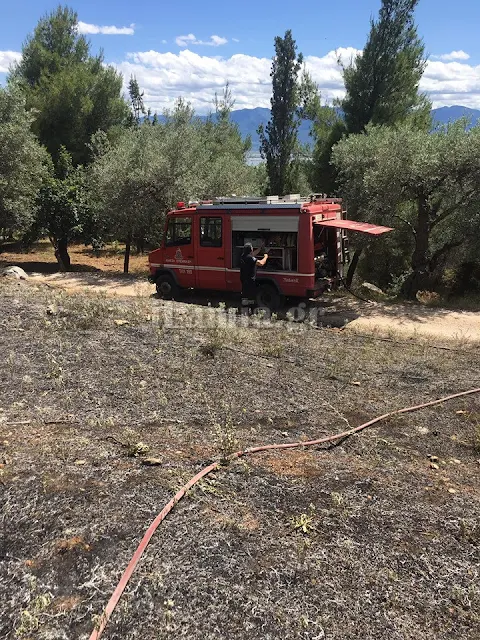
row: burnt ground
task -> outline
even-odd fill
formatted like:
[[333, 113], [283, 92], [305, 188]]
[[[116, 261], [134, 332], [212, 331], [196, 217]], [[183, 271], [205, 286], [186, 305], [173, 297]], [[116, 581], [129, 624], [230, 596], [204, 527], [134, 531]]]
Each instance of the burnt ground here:
[[[313, 438], [339, 431], [394, 409], [480, 386], [480, 350], [472, 344], [455, 344], [450, 352], [417, 340], [386, 341], [334, 330], [315, 330], [285, 322], [246, 327], [219, 323], [219, 312], [187, 306], [175, 315], [175, 304], [141, 298], [114, 300], [98, 296], [75, 295], [4, 279], [0, 280], [0, 501], [0, 638], [27, 640], [87, 639], [147, 526], [183, 483], [213, 459], [240, 447]], [[109, 640], [214, 639], [478, 639], [480, 624], [480, 399], [478, 395], [388, 420], [334, 446], [255, 454], [226, 466], [194, 488], [159, 527], [102, 637]], [[144, 466], [145, 455], [159, 459], [159, 466]]]

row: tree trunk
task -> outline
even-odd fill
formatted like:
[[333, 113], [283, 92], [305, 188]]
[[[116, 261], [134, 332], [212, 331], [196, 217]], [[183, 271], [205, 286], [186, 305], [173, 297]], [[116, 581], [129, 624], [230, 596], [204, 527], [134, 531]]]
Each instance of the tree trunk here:
[[419, 290], [428, 288], [431, 279], [429, 255], [429, 240], [430, 232], [429, 209], [425, 198], [421, 197], [418, 201], [418, 213], [417, 222], [415, 228], [415, 247], [411, 262], [412, 272], [403, 285], [402, 292], [408, 297], [413, 298]]
[[355, 251], [348, 269], [346, 280], [346, 286], [351, 287], [356, 270], [361, 256], [363, 252], [363, 248], [360, 248]]
[[125, 251], [124, 260], [124, 266], [123, 270], [124, 274], [128, 274], [129, 270], [129, 262], [130, 258], [131, 246], [132, 238], [130, 233], [127, 239]]
[[139, 235], [139, 237], [135, 239], [136, 253], [137, 255], [144, 254], [145, 246], [145, 241], [143, 237]]
[[71, 266], [70, 257], [68, 253], [68, 240], [65, 238], [60, 238], [56, 240], [54, 245], [55, 249], [55, 256], [62, 272], [69, 271]]
[[452, 288], [451, 295], [464, 295], [470, 287], [477, 265], [474, 261], [470, 262], [466, 262], [461, 264], [458, 270], [456, 278]]

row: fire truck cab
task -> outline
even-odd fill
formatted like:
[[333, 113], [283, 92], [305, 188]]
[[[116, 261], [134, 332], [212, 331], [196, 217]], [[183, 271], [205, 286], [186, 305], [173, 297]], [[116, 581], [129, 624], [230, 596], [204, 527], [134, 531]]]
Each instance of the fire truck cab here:
[[350, 229], [372, 235], [379, 235], [392, 229], [369, 224], [346, 220], [341, 200], [314, 195], [302, 199], [298, 194], [281, 198], [274, 196], [262, 198], [219, 198], [212, 201], [178, 203], [177, 208], [167, 213], [162, 246], [149, 254], [150, 281], [155, 283], [159, 295], [166, 299], [179, 298], [182, 289], [192, 289], [241, 292], [240, 259], [244, 243], [251, 242], [254, 248], [260, 248], [270, 256], [265, 266], [257, 271], [258, 296], [257, 305], [274, 310], [281, 305], [285, 297], [310, 298], [318, 297], [327, 289], [334, 286], [343, 275], [344, 265], [349, 261], [346, 230]]

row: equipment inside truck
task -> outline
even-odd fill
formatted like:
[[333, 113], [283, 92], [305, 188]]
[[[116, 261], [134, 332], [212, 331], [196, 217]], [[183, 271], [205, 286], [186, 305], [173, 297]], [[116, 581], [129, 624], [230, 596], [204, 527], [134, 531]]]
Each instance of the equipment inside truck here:
[[297, 256], [298, 234], [293, 232], [249, 231], [235, 231], [232, 235], [232, 268], [240, 268], [240, 259], [245, 243], [251, 243], [254, 249], [263, 248], [265, 249], [258, 254], [261, 258], [265, 252], [269, 255], [267, 266], [268, 271], [288, 271], [293, 272], [297, 271]]
[[337, 245], [337, 234], [335, 229], [328, 229], [318, 224], [314, 224], [314, 250], [315, 276], [316, 280], [335, 277], [337, 270], [335, 257], [338, 252]]

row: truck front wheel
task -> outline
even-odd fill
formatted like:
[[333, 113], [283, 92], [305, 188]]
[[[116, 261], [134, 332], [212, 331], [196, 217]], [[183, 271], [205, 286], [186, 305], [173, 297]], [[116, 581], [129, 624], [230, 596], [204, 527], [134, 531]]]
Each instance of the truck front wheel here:
[[284, 301], [284, 297], [280, 294], [274, 286], [266, 283], [259, 285], [257, 292], [256, 301], [259, 307], [267, 308], [271, 311], [277, 311], [282, 305]]
[[167, 275], [160, 275], [156, 281], [156, 287], [157, 293], [159, 297], [165, 300], [170, 300], [178, 298], [178, 287], [171, 276], [166, 274]]

